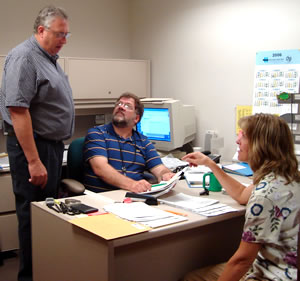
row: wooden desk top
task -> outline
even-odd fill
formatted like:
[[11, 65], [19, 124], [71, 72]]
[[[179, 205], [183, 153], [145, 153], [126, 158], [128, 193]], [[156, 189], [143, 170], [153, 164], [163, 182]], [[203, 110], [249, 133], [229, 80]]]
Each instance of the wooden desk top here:
[[[245, 211], [245, 207], [239, 204], [228, 195], [221, 192], [210, 192], [210, 195], [206, 198], [218, 199], [221, 203], [225, 203], [239, 211], [212, 217], [206, 217], [184, 210], [162, 204], [155, 206], [156, 208], [172, 210], [187, 214], [188, 220], [186, 221], [166, 226], [154, 229], [148, 232], [116, 239], [111, 241], [116, 246], [121, 246], [135, 242], [170, 234], [195, 228], [215, 223], [237, 217], [244, 216]], [[95, 207], [97, 207], [100, 211], [104, 205], [111, 203], [114, 201], [122, 202], [125, 196], [126, 190], [116, 190], [118, 191], [113, 191], [88, 195], [77, 196], [76, 199], [83, 201], [81, 202]], [[163, 197], [174, 195], [181, 192], [189, 195], [198, 196], [203, 189], [201, 188], [189, 188], [184, 179], [177, 183], [174, 189]], [[69, 220], [75, 217], [55, 212], [47, 207], [44, 202], [34, 202], [32, 204], [54, 215], [59, 217], [63, 220]], [[250, 179], [243, 177], [237, 179], [243, 183], [250, 183]]]

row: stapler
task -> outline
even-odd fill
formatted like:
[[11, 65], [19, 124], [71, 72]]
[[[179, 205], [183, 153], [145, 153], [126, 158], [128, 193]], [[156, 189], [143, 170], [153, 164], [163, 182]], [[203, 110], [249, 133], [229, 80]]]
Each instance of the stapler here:
[[153, 196], [145, 194], [140, 194], [131, 192], [127, 192], [125, 195], [125, 197], [133, 199], [131, 200], [134, 201], [140, 201], [144, 202], [149, 205], [158, 205], [158, 199]]

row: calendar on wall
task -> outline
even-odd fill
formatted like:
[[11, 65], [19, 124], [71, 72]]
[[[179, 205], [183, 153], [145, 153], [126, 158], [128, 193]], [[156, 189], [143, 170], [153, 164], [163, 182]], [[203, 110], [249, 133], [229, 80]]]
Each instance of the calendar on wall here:
[[298, 113], [298, 104], [278, 104], [277, 95], [284, 93], [294, 94], [299, 93], [300, 54], [300, 50], [295, 49], [293, 50], [265, 51], [257, 52], [256, 57], [256, 61], [254, 82], [253, 103], [252, 114], [261, 112], [282, 115], [288, 113]]

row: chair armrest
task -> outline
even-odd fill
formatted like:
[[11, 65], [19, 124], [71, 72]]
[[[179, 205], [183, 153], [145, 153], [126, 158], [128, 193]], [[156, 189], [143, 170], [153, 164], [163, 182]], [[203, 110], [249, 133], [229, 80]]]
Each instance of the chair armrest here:
[[149, 182], [150, 184], [154, 184], [159, 182], [158, 181], [156, 177], [151, 173], [147, 171], [146, 170], [143, 174], [145, 180]]
[[85, 190], [85, 186], [81, 183], [80, 182], [73, 179], [62, 179], [61, 182], [62, 187], [68, 192], [73, 194], [80, 195], [78, 194], [83, 194]]

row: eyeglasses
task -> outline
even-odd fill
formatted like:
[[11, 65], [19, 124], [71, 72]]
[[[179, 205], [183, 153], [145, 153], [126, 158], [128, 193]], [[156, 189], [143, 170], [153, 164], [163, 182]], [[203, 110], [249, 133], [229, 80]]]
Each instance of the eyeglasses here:
[[120, 101], [116, 103], [115, 106], [115, 107], [119, 106], [120, 108], [122, 106], [123, 107], [127, 110], [134, 110], [134, 108], [131, 104], [120, 102], [122, 101]]
[[62, 39], [65, 38], [67, 39], [68, 38], [71, 36], [71, 32], [63, 33], [65, 32], [57, 32], [47, 28], [46, 29], [50, 31], [54, 34], [55, 34], [56, 38]]

